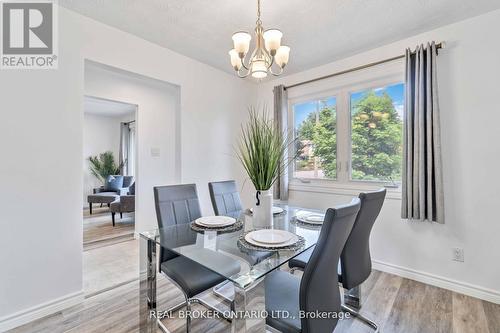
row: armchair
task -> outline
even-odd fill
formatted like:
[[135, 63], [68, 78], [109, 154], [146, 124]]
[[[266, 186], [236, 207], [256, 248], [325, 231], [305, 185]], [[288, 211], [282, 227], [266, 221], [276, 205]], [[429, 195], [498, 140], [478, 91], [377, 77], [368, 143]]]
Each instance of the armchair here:
[[107, 203], [108, 207], [121, 196], [133, 194], [135, 181], [133, 176], [121, 176], [115, 175], [114, 178], [120, 178], [120, 184], [118, 187], [112, 186], [102, 186], [93, 189], [93, 194], [88, 195], [88, 200], [90, 212], [92, 216], [92, 204], [95, 203], [102, 205]]
[[115, 225], [115, 215], [116, 213], [120, 213], [120, 218], [123, 218], [123, 213], [129, 212], [134, 212], [135, 210], [135, 195], [122, 195], [115, 201], [110, 204], [110, 209], [112, 217], [112, 223], [114, 227]]

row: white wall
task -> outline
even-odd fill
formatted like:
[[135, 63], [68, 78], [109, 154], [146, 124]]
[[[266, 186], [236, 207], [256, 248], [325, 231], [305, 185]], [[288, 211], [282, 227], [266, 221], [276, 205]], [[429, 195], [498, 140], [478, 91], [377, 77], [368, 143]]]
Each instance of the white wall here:
[[[259, 100], [272, 104], [272, 86], [282, 83], [287, 85], [402, 54], [405, 48], [432, 40], [446, 42], [446, 49], [441, 51], [438, 60], [438, 79], [441, 116], [446, 212], [446, 224], [410, 223], [400, 219], [400, 200], [388, 199], [374, 228], [371, 240], [372, 255], [379, 267], [448, 287], [500, 303], [500, 225], [496, 207], [500, 201], [497, 177], [500, 160], [500, 132], [497, 127], [500, 122], [499, 102], [500, 88], [498, 81], [500, 74], [500, 44], [492, 41], [492, 33], [500, 30], [500, 10], [487, 14], [435, 30], [316, 68], [269, 82], [259, 88]], [[292, 191], [290, 197], [292, 203], [318, 208], [326, 208], [349, 200], [357, 191], [344, 195], [296, 191]], [[453, 247], [462, 247], [465, 251], [465, 263], [451, 261]], [[338, 189], [337, 193], [347, 193]]]
[[85, 113], [83, 125], [83, 207], [88, 207], [87, 196], [93, 193], [93, 189], [103, 185], [90, 171], [88, 158], [91, 156], [97, 156], [102, 153], [108, 151], [112, 151], [116, 162], [118, 163], [120, 140], [120, 125], [123, 117], [118, 116], [116, 117], [91, 114]]
[[[255, 85], [128, 34], [59, 7], [59, 68], [55, 70], [21, 71], [15, 70], [3, 71], [0, 75], [0, 95], [2, 120], [0, 124], [0, 149], [3, 157], [0, 166], [1, 183], [0, 200], [2, 212], [0, 226], [2, 230], [0, 258], [2, 269], [0, 276], [0, 331], [81, 300], [82, 294], [82, 218], [81, 212], [83, 137], [84, 58], [177, 85], [180, 89], [180, 118], [176, 123], [178, 136], [176, 141], [181, 143], [179, 168], [176, 172], [183, 182], [196, 182], [199, 187], [204, 213], [212, 213], [208, 197], [207, 182], [212, 179], [241, 178], [241, 171], [232, 155], [232, 145], [242, 119], [246, 118], [246, 107], [255, 100], [256, 90]], [[169, 173], [155, 165], [151, 165], [151, 171]], [[154, 174], [158, 180], [165, 181], [163, 174]], [[153, 226], [156, 220], [152, 219], [146, 222]], [[144, 196], [153, 194], [151, 188]]]

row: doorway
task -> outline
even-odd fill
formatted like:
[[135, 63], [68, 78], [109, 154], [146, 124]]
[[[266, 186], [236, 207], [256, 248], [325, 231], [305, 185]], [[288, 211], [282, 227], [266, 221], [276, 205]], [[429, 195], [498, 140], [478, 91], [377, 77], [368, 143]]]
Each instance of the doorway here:
[[[135, 196], [137, 160], [136, 128], [137, 106], [133, 104], [91, 96], [84, 96], [83, 164], [83, 228], [84, 270], [84, 290], [87, 297], [104, 291], [135, 278], [134, 260], [136, 255], [132, 249], [135, 229]], [[114, 274], [119, 267], [119, 274]]]

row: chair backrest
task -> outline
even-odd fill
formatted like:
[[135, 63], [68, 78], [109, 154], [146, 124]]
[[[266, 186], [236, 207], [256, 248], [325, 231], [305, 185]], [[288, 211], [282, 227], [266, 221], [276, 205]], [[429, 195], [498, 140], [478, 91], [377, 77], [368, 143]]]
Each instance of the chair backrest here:
[[220, 216], [218, 215], [230, 216], [236, 218], [239, 216], [243, 208], [242, 207], [241, 201], [239, 193], [237, 189], [236, 183], [233, 179], [228, 181], [214, 182], [209, 182], [209, 190], [212, 203], [215, 215]]
[[155, 206], [158, 224], [159, 228], [161, 228], [177, 224], [188, 223], [202, 216], [197, 191], [196, 184], [183, 184], [181, 185], [160, 186], [154, 187]]
[[[196, 184], [183, 184], [181, 185], [160, 186], [154, 187], [154, 196], [158, 227], [161, 228], [179, 224], [186, 224], [202, 216], [197, 192]], [[162, 263], [176, 257], [178, 255], [160, 246], [160, 263]], [[160, 230], [160, 237], [165, 237], [165, 232]]]
[[[335, 313], [339, 314], [341, 311], [341, 301], [339, 289], [337, 283], [332, 283], [332, 280], [337, 280], [337, 267], [341, 252], [350, 233], [360, 207], [360, 200], [356, 198], [349, 204], [333, 208], [327, 210], [318, 241], [306, 267], [301, 280], [299, 297], [300, 305], [300, 310], [307, 312], [313, 312], [317, 311], [322, 312]], [[332, 332], [337, 324], [338, 318], [332, 315], [327, 318], [317, 318], [306, 317], [301, 319], [302, 332], [306, 333], [317, 332]]]
[[123, 176], [123, 188], [127, 188], [131, 186], [134, 182], [134, 176]]
[[353, 228], [344, 248], [341, 255], [341, 266], [342, 284], [344, 288], [351, 289], [359, 285], [367, 279], [371, 273], [372, 268], [369, 244], [370, 234], [375, 221], [381, 210], [386, 194], [386, 189], [381, 189], [375, 192], [361, 193], [359, 196], [361, 203], [361, 207], [354, 224]]

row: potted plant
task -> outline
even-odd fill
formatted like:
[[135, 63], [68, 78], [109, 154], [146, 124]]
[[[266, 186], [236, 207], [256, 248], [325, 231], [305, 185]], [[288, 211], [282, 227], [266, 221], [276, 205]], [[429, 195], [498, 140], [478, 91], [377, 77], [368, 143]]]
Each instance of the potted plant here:
[[264, 109], [260, 115], [254, 108], [250, 108], [249, 113], [249, 120], [246, 125], [242, 125], [240, 141], [237, 148], [237, 156], [254, 186], [256, 191], [255, 202], [253, 209], [253, 216], [256, 223], [262, 226], [271, 226], [272, 222], [272, 210], [273, 202], [272, 187], [279, 177], [281, 172], [295, 158], [293, 157], [285, 161], [283, 159], [290, 146], [296, 142], [286, 133], [282, 133], [276, 130], [272, 120], [268, 118], [267, 111]]
[[116, 175], [120, 174], [120, 171], [123, 165], [116, 165], [113, 154], [110, 150], [105, 152], [98, 155], [100, 156], [91, 156], [88, 158], [89, 162], [89, 168], [92, 174], [97, 178], [104, 184], [108, 176], [112, 175]]

